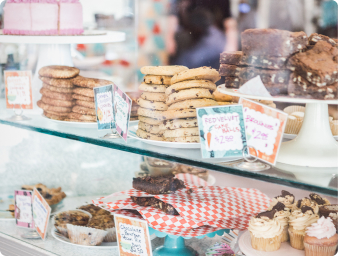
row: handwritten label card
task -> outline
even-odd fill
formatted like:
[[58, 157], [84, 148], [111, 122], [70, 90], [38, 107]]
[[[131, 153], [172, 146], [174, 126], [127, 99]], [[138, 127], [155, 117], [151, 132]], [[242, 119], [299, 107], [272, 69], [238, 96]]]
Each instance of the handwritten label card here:
[[114, 93], [115, 113], [116, 129], [120, 136], [126, 141], [127, 141], [127, 137], [129, 124], [130, 116], [131, 111], [132, 101], [118, 86], [114, 85]]
[[120, 256], [152, 256], [152, 251], [150, 238], [149, 233], [147, 221], [116, 214], [114, 215], [117, 237], [117, 239]]
[[34, 223], [32, 213], [32, 191], [22, 190], [15, 190], [15, 213], [16, 225], [21, 227], [30, 228], [34, 228]]
[[31, 71], [4, 71], [6, 90], [6, 107], [12, 109], [14, 108], [19, 109], [33, 109], [32, 92], [32, 87], [31, 83], [32, 79]]
[[[257, 150], [258, 158], [273, 165], [275, 165], [282, 140], [288, 114], [276, 109], [267, 106], [254, 101], [249, 100], [241, 97], [240, 102], [243, 106], [244, 114], [247, 138], [248, 142], [248, 146], [253, 146]], [[249, 153], [254, 156], [256, 156], [256, 153], [254, 149], [250, 149]]]
[[36, 230], [43, 240], [45, 240], [47, 233], [47, 229], [51, 211], [51, 208], [36, 188], [34, 188], [33, 193], [33, 202], [32, 206], [34, 223], [35, 227]]
[[200, 137], [202, 156], [204, 158], [215, 158], [238, 157], [242, 157], [244, 147], [247, 145], [246, 138], [243, 114], [243, 110], [241, 105], [228, 105], [226, 106], [197, 108], [198, 125], [200, 133]]
[[113, 87], [112, 85], [108, 85], [106, 86], [96, 87], [92, 90], [94, 90], [94, 96], [96, 112], [98, 128], [99, 130], [110, 129], [114, 128], [113, 125], [114, 118], [113, 107], [114, 106]]

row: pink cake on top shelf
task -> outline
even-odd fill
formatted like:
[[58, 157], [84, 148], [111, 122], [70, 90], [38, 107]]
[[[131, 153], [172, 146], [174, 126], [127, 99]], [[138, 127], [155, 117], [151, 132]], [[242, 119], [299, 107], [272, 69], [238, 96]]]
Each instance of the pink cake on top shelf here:
[[61, 1], [53, 0], [8, 0], [4, 8], [4, 27], [3, 32], [4, 34], [19, 35], [77, 35], [83, 33], [82, 6], [78, 0], [59, 0]]

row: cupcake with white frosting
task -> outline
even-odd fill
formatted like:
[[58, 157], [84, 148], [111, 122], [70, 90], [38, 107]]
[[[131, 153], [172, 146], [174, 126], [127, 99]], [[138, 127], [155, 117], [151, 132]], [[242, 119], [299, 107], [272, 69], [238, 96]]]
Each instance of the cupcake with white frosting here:
[[326, 205], [320, 206], [319, 211], [319, 213], [321, 217], [324, 216], [325, 218], [330, 217], [332, 219], [333, 223], [334, 224], [336, 228], [336, 232], [338, 233], [338, 204], [329, 204], [331, 205]]
[[305, 254], [307, 256], [331, 256], [335, 255], [337, 247], [338, 241], [338, 235], [336, 234], [336, 230], [334, 225], [332, 222], [331, 218], [322, 217], [306, 229], [306, 234], [304, 238]]
[[290, 239], [290, 243], [292, 247], [296, 249], [303, 250], [304, 248], [304, 239], [306, 228], [317, 221], [319, 217], [317, 214], [315, 214], [312, 208], [308, 206], [302, 206], [301, 208], [293, 211], [292, 212], [289, 218], [289, 228], [288, 230]]
[[305, 197], [301, 199], [294, 203], [293, 208], [292, 206], [292, 211], [297, 210], [299, 210], [301, 207], [306, 206], [311, 207], [315, 214], [318, 214], [319, 212], [319, 205], [314, 201], [307, 197]]
[[282, 189], [281, 195], [277, 196], [273, 198], [270, 204], [270, 208], [271, 208], [277, 204], [279, 202], [283, 203], [284, 204], [286, 208], [292, 209], [293, 206], [295, 202], [295, 199], [294, 195], [287, 191], [283, 190]]
[[251, 244], [254, 249], [261, 251], [275, 251], [279, 249], [281, 245], [281, 241], [283, 230], [281, 225], [278, 220], [273, 217], [278, 210], [272, 210], [270, 211], [260, 213], [256, 216], [251, 218], [248, 230], [250, 231], [251, 239]]
[[286, 208], [284, 204], [280, 202], [279, 202], [274, 206], [273, 205], [272, 210], [276, 210], [276, 212], [274, 216], [275, 219], [278, 220], [283, 229], [282, 237], [281, 241], [284, 242], [289, 241], [289, 235], [288, 231], [289, 223], [289, 218], [291, 214], [291, 210], [288, 208]]
[[315, 193], [312, 193], [309, 195], [311, 200], [316, 202], [317, 203], [319, 207], [327, 205], [330, 205], [331, 204], [329, 200], [325, 198], [324, 198], [319, 195]]

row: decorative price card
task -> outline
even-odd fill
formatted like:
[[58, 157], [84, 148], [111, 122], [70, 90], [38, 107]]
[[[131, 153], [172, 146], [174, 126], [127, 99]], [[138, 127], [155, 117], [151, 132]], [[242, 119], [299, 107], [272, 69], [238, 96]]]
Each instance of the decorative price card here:
[[118, 86], [114, 85], [114, 95], [115, 111], [115, 115], [116, 129], [120, 136], [126, 141], [127, 141], [128, 128], [129, 124], [130, 116], [131, 111], [132, 101]]
[[32, 87], [31, 83], [32, 79], [31, 71], [4, 71], [6, 91], [6, 107], [11, 109], [15, 108], [20, 109], [33, 109], [32, 92]]
[[244, 122], [242, 105], [228, 105], [228, 106], [197, 108], [198, 128], [199, 126], [202, 157], [205, 158], [214, 158], [237, 157], [242, 157], [243, 154], [243, 150], [247, 144]]
[[21, 227], [30, 228], [34, 228], [34, 222], [32, 214], [32, 191], [22, 190], [15, 190], [15, 213], [16, 225]]
[[[257, 151], [257, 157], [261, 160], [269, 163], [275, 165], [282, 140], [284, 131], [286, 125], [288, 114], [276, 109], [267, 106], [254, 101], [249, 100], [241, 97], [240, 102], [243, 106], [244, 114], [247, 138], [248, 142], [248, 146], [254, 147]], [[250, 149], [249, 153], [254, 156], [256, 156], [255, 149]]]
[[45, 240], [47, 232], [48, 224], [50, 216], [51, 210], [51, 208], [36, 188], [34, 188], [33, 193], [33, 202], [32, 206], [34, 223], [36, 231], [40, 235], [43, 240]]
[[118, 247], [120, 256], [152, 256], [152, 251], [150, 238], [149, 233], [148, 225], [146, 221], [140, 219], [114, 214], [115, 223], [117, 236]]
[[113, 106], [114, 106], [113, 87], [112, 85], [108, 85], [106, 86], [96, 87], [92, 90], [94, 90], [94, 96], [96, 112], [98, 128], [98, 130], [110, 129], [114, 128], [113, 121], [114, 121]]

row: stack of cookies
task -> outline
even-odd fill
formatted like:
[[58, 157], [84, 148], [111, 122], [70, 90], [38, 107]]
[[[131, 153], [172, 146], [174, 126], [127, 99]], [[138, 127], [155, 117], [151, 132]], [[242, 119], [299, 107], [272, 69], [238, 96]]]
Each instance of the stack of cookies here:
[[141, 92], [126, 92], [126, 93], [130, 98], [132, 101], [131, 113], [130, 117], [130, 121], [133, 121], [138, 120], [138, 116], [137, 112], [139, 107], [140, 107], [137, 102], [138, 98], [140, 98]]
[[153, 140], [163, 141], [163, 133], [159, 127], [163, 118], [163, 114], [168, 108], [166, 102], [166, 97], [165, 90], [170, 86], [172, 77], [176, 74], [189, 68], [182, 66], [146, 66], [141, 68], [141, 73], [145, 74], [144, 81], [139, 88], [143, 92], [137, 102], [139, 106], [138, 111], [139, 120], [138, 129], [136, 133], [139, 137], [146, 139]]
[[191, 143], [195, 142], [199, 142], [199, 133], [196, 112], [196, 108], [211, 106], [217, 106], [218, 104], [214, 99], [213, 93], [216, 89], [215, 81], [216, 83], [220, 78], [218, 71], [208, 67], [200, 67], [200, 68], [185, 70], [175, 75], [171, 80], [172, 85], [166, 89], [165, 93], [166, 97], [166, 103], [169, 109], [162, 114], [164, 122], [159, 126], [160, 130], [164, 130], [163, 135], [165, 141], [174, 142], [187, 142]]
[[50, 119], [61, 120], [65, 120], [71, 112], [72, 108], [75, 104], [72, 96], [74, 88], [72, 78], [78, 75], [80, 71], [77, 68], [65, 66], [58, 66], [55, 65], [51, 66], [45, 66], [39, 70], [40, 79], [43, 83], [43, 86], [40, 91], [42, 98], [37, 103], [38, 106], [44, 110], [44, 115]]
[[72, 112], [69, 114], [67, 119], [65, 119], [66, 121], [81, 122], [96, 122], [96, 113], [95, 109], [94, 92], [92, 88], [112, 84], [112, 82], [110, 81], [100, 79], [81, 77], [83, 76], [78, 76], [73, 79], [73, 83], [75, 87], [73, 91], [73, 95], [72, 96], [75, 102], [75, 106], [72, 108]]

